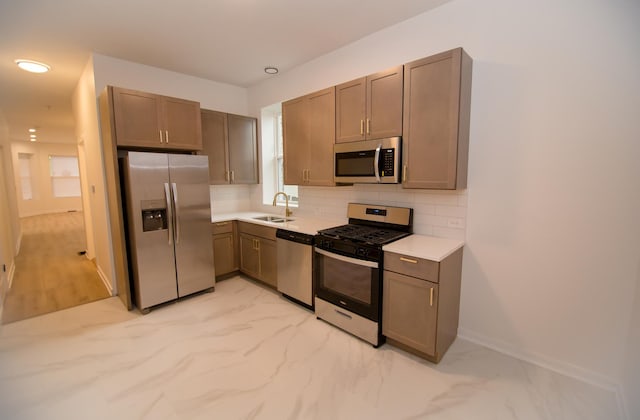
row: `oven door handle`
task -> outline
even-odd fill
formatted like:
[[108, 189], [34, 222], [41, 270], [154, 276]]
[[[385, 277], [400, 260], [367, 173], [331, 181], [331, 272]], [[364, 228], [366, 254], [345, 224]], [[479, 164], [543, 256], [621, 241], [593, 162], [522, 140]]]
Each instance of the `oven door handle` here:
[[315, 248], [315, 252], [325, 256], [331, 258], [342, 261], [348, 263], [371, 268], [379, 268], [379, 264], [376, 262], [358, 259], [344, 256], [323, 250], [321, 249]]

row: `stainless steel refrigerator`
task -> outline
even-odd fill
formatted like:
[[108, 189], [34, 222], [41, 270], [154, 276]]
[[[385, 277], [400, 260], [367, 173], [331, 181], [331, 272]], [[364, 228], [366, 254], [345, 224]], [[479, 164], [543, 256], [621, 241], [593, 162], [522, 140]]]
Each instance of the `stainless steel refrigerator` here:
[[211, 221], [208, 160], [207, 156], [138, 152], [128, 152], [121, 165], [127, 212], [128, 247], [136, 304], [143, 313], [148, 312], [150, 307], [207, 289], [213, 290], [215, 279], [210, 225]]

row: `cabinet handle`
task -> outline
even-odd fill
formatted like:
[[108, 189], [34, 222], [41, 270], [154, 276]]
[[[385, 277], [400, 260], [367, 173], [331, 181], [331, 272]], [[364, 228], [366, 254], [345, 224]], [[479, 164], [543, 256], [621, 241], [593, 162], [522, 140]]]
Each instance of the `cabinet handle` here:
[[360, 134], [363, 135], [364, 135], [364, 121], [362, 118], [360, 121]]
[[370, 120], [371, 119], [367, 118], [367, 134], [370, 134]]
[[259, 251], [260, 249], [260, 240], [258, 239], [256, 239], [256, 250]]
[[406, 262], [414, 264], [416, 264], [419, 262], [416, 260], [403, 257], [400, 257], [400, 260]]
[[433, 306], [434, 288], [432, 286], [430, 289], [430, 306]]
[[231, 172], [230, 170], [231, 177], [231, 181], [232, 183], [235, 182], [235, 175], [233, 169]]
[[220, 227], [228, 225], [231, 222], [219, 222], [215, 223], [216, 226], [220, 226]]
[[165, 140], [168, 145], [169, 142], [169, 135], [168, 130], [165, 130]]
[[161, 131], [159, 128], [159, 133], [160, 143], [163, 143], [162, 129]]
[[403, 169], [402, 182], [405, 182], [406, 181], [407, 165], [405, 165], [407, 164], [403, 165]]

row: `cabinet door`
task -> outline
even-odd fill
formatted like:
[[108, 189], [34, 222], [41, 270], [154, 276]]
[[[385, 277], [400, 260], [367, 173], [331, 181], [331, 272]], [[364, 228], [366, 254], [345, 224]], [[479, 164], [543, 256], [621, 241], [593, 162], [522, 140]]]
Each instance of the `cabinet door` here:
[[148, 93], [114, 87], [112, 90], [113, 94], [113, 106], [116, 142], [117, 146], [140, 147], [163, 147], [164, 134], [161, 130], [161, 113], [160, 96]]
[[436, 328], [438, 304], [438, 285], [433, 283], [385, 270], [383, 288], [383, 309], [382, 330], [384, 335], [429, 355], [435, 355], [436, 346]]
[[366, 136], [367, 139], [376, 139], [388, 137], [402, 136], [403, 82], [403, 66], [399, 66], [388, 70], [371, 75], [367, 77], [367, 113], [365, 126]]
[[221, 112], [206, 110], [202, 110], [201, 115], [203, 146], [202, 154], [208, 155], [209, 163], [210, 184], [229, 184], [229, 170], [227, 134], [227, 114]]
[[315, 93], [308, 96], [309, 132], [309, 164], [306, 185], [327, 186], [335, 185], [333, 177], [333, 150], [335, 130], [335, 90], [333, 87]]
[[260, 278], [260, 262], [258, 238], [244, 234], [240, 234], [239, 239], [240, 243], [239, 247], [240, 251], [240, 267], [241, 271], [255, 278]]
[[233, 272], [238, 269], [235, 256], [235, 248], [234, 233], [224, 233], [226, 234], [212, 235], [214, 258], [214, 264], [216, 276], [219, 276]]
[[200, 107], [198, 102], [168, 97], [163, 97], [164, 128], [165, 134], [164, 142], [166, 147], [174, 149], [187, 150], [202, 150], [201, 118]]
[[404, 165], [403, 188], [453, 189], [466, 187], [471, 76], [471, 60], [460, 48], [407, 64], [405, 68], [403, 135], [403, 155]]
[[366, 99], [366, 93], [367, 87], [366, 78], [364, 77], [335, 86], [336, 106], [335, 123], [336, 127], [335, 142], [338, 143], [356, 141], [365, 139]]
[[257, 121], [255, 118], [237, 115], [227, 114], [228, 134], [229, 168], [231, 172], [231, 182], [237, 184], [258, 184], [258, 178], [257, 136]]
[[276, 241], [261, 239], [259, 240], [260, 258], [260, 275], [259, 279], [277, 289], [277, 252]]
[[307, 107], [307, 102], [303, 96], [283, 103], [282, 105], [284, 169], [284, 184], [291, 185], [302, 185], [306, 177], [306, 171], [308, 167], [309, 145], [309, 129]]

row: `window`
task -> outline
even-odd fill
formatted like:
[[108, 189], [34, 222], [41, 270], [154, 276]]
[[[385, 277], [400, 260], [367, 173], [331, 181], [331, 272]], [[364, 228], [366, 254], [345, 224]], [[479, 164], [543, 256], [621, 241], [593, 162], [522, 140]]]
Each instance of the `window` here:
[[[275, 155], [277, 171], [277, 191], [282, 191], [286, 193], [289, 199], [289, 204], [295, 206], [298, 204], [298, 187], [294, 185], [293, 186], [284, 184], [284, 154], [283, 145], [282, 114], [280, 110], [275, 116], [275, 142], [276, 146]], [[285, 203], [285, 198], [280, 194], [276, 200], [281, 203]]]
[[49, 156], [50, 168], [50, 172], [53, 196], [57, 198], [66, 197], [80, 197], [81, 195], [78, 160], [76, 156]]
[[26, 153], [18, 153], [18, 162], [22, 200], [33, 200], [32, 177], [32, 173], [31, 169], [32, 161], [32, 154]]
[[[289, 205], [295, 207], [298, 205], [298, 187], [294, 185], [284, 185], [284, 166], [281, 105], [277, 104], [262, 109], [261, 117], [262, 149], [263, 193], [263, 204], [267, 205], [271, 205], [275, 194], [280, 191], [285, 192], [289, 199]], [[284, 205], [285, 201], [283, 195], [278, 195], [276, 203]]]

